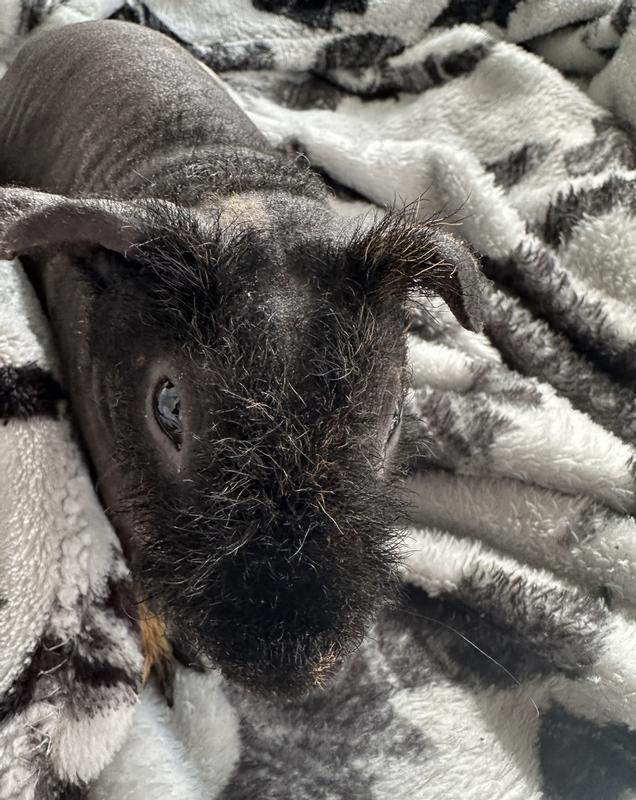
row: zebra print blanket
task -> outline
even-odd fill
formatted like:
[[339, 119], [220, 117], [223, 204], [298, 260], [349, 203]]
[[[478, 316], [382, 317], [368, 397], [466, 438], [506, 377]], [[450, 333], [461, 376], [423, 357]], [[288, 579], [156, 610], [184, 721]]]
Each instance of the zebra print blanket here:
[[636, 13], [630, 0], [149, 0], [4, 0], [0, 12], [0, 55], [6, 63], [32, 29], [110, 15], [161, 29], [223, 75], [238, 101], [275, 144], [302, 152], [335, 186], [334, 201], [345, 214], [420, 198], [424, 213], [443, 210], [479, 253], [489, 278], [483, 335], [462, 331], [441, 305], [413, 318], [410, 336], [414, 413], [422, 437], [413, 459], [413, 525], [407, 547], [402, 603], [384, 613], [364, 644], [328, 688], [294, 702], [261, 701], [224, 682], [218, 675], [178, 671], [171, 710], [151, 685], [139, 691], [140, 654], [134, 626], [121, 610], [128, 589], [126, 565], [97, 501], [68, 424], [47, 329], [30, 287], [16, 264], [0, 262], [0, 650], [0, 799], [187, 800], [434, 799], [455, 800], [625, 800], [636, 797], [636, 366], [636, 84]]

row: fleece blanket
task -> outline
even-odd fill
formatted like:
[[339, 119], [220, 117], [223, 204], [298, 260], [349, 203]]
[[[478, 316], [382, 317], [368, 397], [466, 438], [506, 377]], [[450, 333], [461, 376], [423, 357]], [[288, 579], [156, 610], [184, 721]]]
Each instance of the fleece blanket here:
[[33, 29], [110, 16], [159, 28], [221, 74], [237, 100], [275, 145], [303, 153], [334, 187], [334, 202], [346, 214], [419, 200], [422, 215], [440, 211], [482, 257], [491, 285], [486, 289], [484, 334], [461, 330], [441, 302], [413, 314], [410, 327], [413, 414], [420, 438], [411, 459], [412, 504], [400, 602], [383, 613], [365, 642], [330, 685], [293, 702], [264, 701], [226, 683], [218, 674], [177, 670], [172, 709], [151, 683], [140, 691], [141, 658], [135, 624], [124, 611], [130, 585], [118, 543], [97, 502], [67, 414], [46, 322], [18, 263], [0, 262], [0, 611], [0, 798], [92, 798], [96, 800], [314, 800], [429, 800], [599, 800], [636, 799], [636, 266], [636, 13], [630, 0], [134, 0], [4, 0], [0, 9], [0, 55], [5, 64]]

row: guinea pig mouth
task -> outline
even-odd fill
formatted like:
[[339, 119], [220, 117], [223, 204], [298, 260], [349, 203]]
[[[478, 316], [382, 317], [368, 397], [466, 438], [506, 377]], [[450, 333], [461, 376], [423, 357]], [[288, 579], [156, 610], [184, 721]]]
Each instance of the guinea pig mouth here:
[[[373, 595], [354, 591], [357, 584], [342, 586], [330, 584], [328, 576], [307, 581], [302, 587], [284, 589], [274, 581], [253, 594], [242, 597], [235, 595], [224, 602], [214, 602], [212, 598], [222, 593], [207, 590], [200, 599], [203, 614], [188, 618], [186, 609], [173, 607], [171, 628], [185, 641], [190, 637], [195, 649], [212, 665], [219, 668], [226, 679], [262, 696], [294, 697], [326, 685], [341, 667], [344, 661], [360, 644], [378, 610], [378, 604], [390, 596], [390, 572], [381, 577], [377, 572]], [[252, 576], [253, 584], [258, 584], [258, 574]]]
[[240, 648], [234, 651], [229, 650], [226, 642], [221, 652], [216, 651], [214, 660], [226, 679], [264, 697], [294, 698], [315, 689], [323, 688], [342, 666], [348, 648], [342, 648], [342, 643], [329, 636], [322, 636], [309, 642], [290, 639], [284, 639], [275, 643], [261, 642], [262, 650], [259, 654], [242, 652]]

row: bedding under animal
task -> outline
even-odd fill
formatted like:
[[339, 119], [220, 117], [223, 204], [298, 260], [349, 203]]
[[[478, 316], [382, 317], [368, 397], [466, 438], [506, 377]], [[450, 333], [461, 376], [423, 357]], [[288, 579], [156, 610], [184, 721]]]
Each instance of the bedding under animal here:
[[2, 57], [11, 61], [21, 42], [37, 29], [108, 16], [160, 29], [220, 74], [248, 115], [275, 146], [300, 153], [334, 186], [333, 204], [344, 214], [417, 201], [421, 215], [442, 212], [454, 232], [478, 251], [492, 284], [485, 290], [483, 334], [464, 331], [440, 301], [413, 312], [410, 324], [411, 409], [420, 433], [411, 458], [411, 523], [404, 549], [400, 602], [385, 609], [362, 645], [326, 687], [294, 700], [261, 699], [211, 672], [177, 669], [172, 708], [151, 682], [141, 691], [141, 654], [135, 626], [125, 611], [130, 590], [125, 559], [97, 500], [65, 408], [56, 355], [38, 302], [18, 263], [1, 262], [0, 298], [0, 532], [0, 797], [7, 798], [301, 798], [636, 798], [636, 677], [634, 480], [636, 293], [634, 209], [636, 21], [631, 2], [420, 2], [368, 0], [305, 4], [293, 2], [72, 2], [42, 3], [7, 3], [2, 10]]

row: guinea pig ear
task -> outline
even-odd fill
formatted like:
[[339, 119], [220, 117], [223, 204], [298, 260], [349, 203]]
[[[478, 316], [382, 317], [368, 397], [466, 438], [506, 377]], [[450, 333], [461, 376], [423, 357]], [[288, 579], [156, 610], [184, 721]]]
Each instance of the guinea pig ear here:
[[406, 295], [410, 292], [425, 294], [435, 293], [443, 299], [462, 326], [469, 330], [477, 332], [483, 328], [482, 298], [487, 279], [483, 276], [478, 262], [468, 246], [451, 234], [440, 229], [441, 225], [436, 219], [422, 222], [410, 221], [400, 214], [389, 214], [356, 237], [354, 247], [364, 264], [365, 274], [364, 278], [367, 288], [382, 294], [398, 292]]
[[152, 215], [150, 207], [139, 201], [124, 202], [96, 199], [77, 199], [16, 187], [0, 188], [0, 258], [10, 259], [28, 250], [67, 243], [90, 243], [124, 254], [134, 244], [150, 238], [151, 221]]

